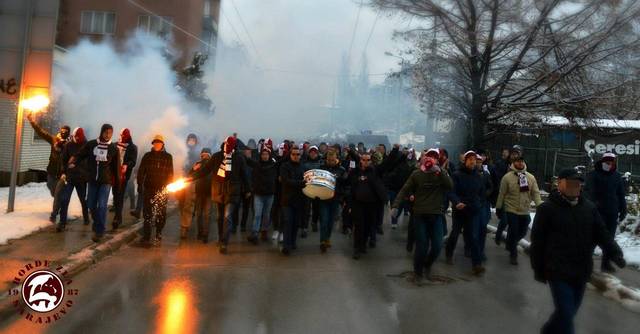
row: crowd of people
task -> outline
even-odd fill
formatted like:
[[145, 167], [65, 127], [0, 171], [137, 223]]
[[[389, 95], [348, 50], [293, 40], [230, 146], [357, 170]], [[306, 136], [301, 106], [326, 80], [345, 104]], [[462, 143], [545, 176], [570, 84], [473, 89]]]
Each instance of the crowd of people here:
[[[298, 247], [297, 240], [318, 231], [320, 252], [325, 253], [332, 247], [331, 238], [335, 222], [342, 222], [338, 230], [353, 237], [353, 259], [358, 260], [378, 244], [388, 206], [391, 229], [396, 229], [403, 214], [408, 217], [406, 249], [413, 254], [413, 281], [417, 283], [430, 277], [432, 269], [444, 247], [446, 264], [453, 264], [458, 238], [462, 233], [465, 256], [469, 258], [472, 274], [482, 276], [485, 271], [487, 228], [494, 211], [498, 222], [495, 243], [501, 245], [505, 231], [510, 264], [518, 266], [518, 244], [529, 232], [532, 209], [537, 207], [531, 235], [531, 263], [536, 280], [550, 284], [556, 310], [542, 330], [546, 333], [569, 333], [593, 266], [592, 255], [596, 244], [603, 249], [602, 271], [613, 272], [612, 262], [624, 268], [623, 254], [613, 239], [618, 223], [626, 217], [625, 195], [615, 155], [606, 152], [586, 177], [571, 167], [558, 173], [558, 185], [543, 203], [537, 180], [527, 169], [523, 148], [517, 145], [503, 150], [498, 161], [493, 162], [488, 151], [477, 149], [461, 153], [455, 167], [444, 148], [428, 148], [421, 152], [395, 144], [389, 151], [383, 143], [367, 150], [364, 144], [336, 144], [284, 141], [276, 146], [271, 139], [249, 140], [245, 145], [234, 133], [216, 149], [201, 146], [195, 133], [187, 137], [188, 156], [182, 170], [175, 172], [172, 155], [166, 150], [163, 135], [153, 137], [149, 149], [140, 160], [130, 129], [121, 129], [117, 143], [112, 141], [113, 127], [104, 123], [97, 139], [87, 140], [82, 128], [61, 127], [58, 134], [52, 136], [29, 115], [29, 119], [37, 134], [51, 144], [47, 185], [54, 199], [50, 219], [61, 233], [68, 223], [68, 207], [74, 188], [81, 202], [84, 225], [92, 224], [94, 242], [100, 242], [106, 231], [109, 198], [112, 193], [114, 216], [111, 227], [115, 230], [122, 224], [124, 201], [129, 196], [132, 216], [145, 221], [140, 246], [159, 245], [166, 220], [167, 204], [166, 187], [178, 177], [185, 177], [187, 187], [176, 194], [180, 216], [180, 238], [187, 239], [192, 222], [196, 220], [198, 241], [209, 243], [211, 222], [215, 216], [217, 227], [217, 246], [221, 254], [227, 254], [231, 237], [238, 230], [245, 232], [249, 243], [268, 242], [271, 230], [281, 253], [289, 257]], [[302, 191], [310, 181], [309, 170], [325, 170], [335, 177], [333, 197], [324, 199], [307, 197]], [[450, 229], [446, 218], [451, 209]]]

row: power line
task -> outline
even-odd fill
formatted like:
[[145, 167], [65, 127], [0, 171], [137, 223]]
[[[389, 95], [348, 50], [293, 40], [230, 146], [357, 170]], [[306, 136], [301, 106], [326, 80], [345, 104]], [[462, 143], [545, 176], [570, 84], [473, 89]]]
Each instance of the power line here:
[[363, 52], [364, 53], [366, 53], [368, 46], [374, 31], [378, 20], [380, 15], [380, 11], [378, 11], [375, 19], [369, 34], [364, 47]]
[[349, 49], [347, 56], [347, 63], [350, 64], [351, 54], [355, 38], [355, 37], [359, 23], [360, 16], [361, 10], [363, 6], [363, 2], [361, 1], [359, 5], [355, 23], [350, 44]]
[[234, 1], [230, 0], [230, 1], [236, 12], [238, 16], [242, 26], [249, 39], [250, 43], [256, 54], [257, 59], [260, 60], [260, 55], [251, 35], [248, 30], [236, 5]]
[[[128, 0], [129, 3], [137, 7], [147, 13], [157, 18], [159, 18], [162, 22], [167, 24], [171, 26], [181, 32], [197, 40], [206, 46], [210, 48], [212, 46], [209, 42], [202, 40], [202, 39], [186, 30], [170, 21], [150, 10], [133, 0]], [[213, 46], [215, 49], [215, 44]]]
[[224, 13], [221, 8], [221, 14], [225, 19], [235, 34], [238, 40], [238, 41], [241, 45], [243, 44], [242, 39], [239, 34], [230, 20]]

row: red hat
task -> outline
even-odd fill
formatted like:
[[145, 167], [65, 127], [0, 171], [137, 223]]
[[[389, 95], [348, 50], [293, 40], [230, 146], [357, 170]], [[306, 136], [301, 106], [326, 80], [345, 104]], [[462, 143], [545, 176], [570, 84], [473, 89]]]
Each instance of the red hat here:
[[81, 144], [87, 141], [86, 140], [86, 139], [83, 128], [79, 127], [78, 127], [74, 129], [72, 133], [72, 138], [75, 143], [77, 143]]
[[273, 148], [273, 142], [271, 138], [267, 138], [264, 143], [264, 146], [269, 148], [272, 152]]
[[226, 154], [233, 152], [233, 151], [236, 147], [237, 140], [234, 136], [230, 136], [225, 139], [225, 144], [224, 149]]
[[130, 130], [127, 128], [123, 128], [120, 133], [121, 139], [123, 143], [130, 143], [132, 139]]

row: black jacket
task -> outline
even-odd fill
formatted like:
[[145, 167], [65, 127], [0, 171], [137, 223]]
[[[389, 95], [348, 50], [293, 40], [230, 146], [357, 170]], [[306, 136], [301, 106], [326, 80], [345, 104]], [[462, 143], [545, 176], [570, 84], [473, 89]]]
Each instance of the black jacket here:
[[118, 183], [120, 171], [119, 166], [119, 152], [114, 143], [108, 144], [106, 161], [97, 162], [94, 151], [98, 145], [98, 141], [95, 139], [86, 143], [75, 156], [79, 163], [86, 158], [90, 179], [89, 177], [90, 182], [95, 182], [99, 184], [107, 184], [111, 185], [115, 188], [118, 188]]
[[593, 268], [592, 258], [596, 244], [613, 259], [622, 257], [622, 251], [615, 242], [612, 235], [608, 232], [594, 204], [585, 198], [580, 198], [577, 206], [572, 206], [558, 192], [554, 191], [547, 200], [538, 207], [531, 232], [531, 264], [537, 280], [559, 280], [578, 283], [585, 282], [589, 279]]
[[252, 193], [258, 195], [274, 195], [276, 192], [278, 173], [278, 165], [272, 158], [265, 162], [263, 161], [257, 161], [247, 158], [247, 165], [252, 168], [252, 180], [251, 184]]
[[[212, 180], [213, 176], [209, 173], [208, 175], [200, 178], [195, 181], [195, 186], [196, 196], [200, 198], [211, 198]], [[202, 159], [193, 165], [194, 165], [205, 166], [209, 159]], [[194, 171], [193, 168], [190, 172], [190, 175], [193, 175]]]
[[236, 151], [232, 154], [232, 169], [230, 173], [227, 177], [221, 177], [217, 175], [220, 166], [224, 159], [224, 152], [218, 151], [212, 155], [212, 156], [204, 166], [194, 173], [192, 177], [196, 179], [212, 175], [212, 187], [211, 185], [212, 200], [217, 203], [223, 204], [236, 203], [240, 202], [244, 194], [250, 191], [249, 183], [246, 171], [247, 167], [245, 159], [240, 152]]
[[78, 153], [84, 144], [85, 143], [78, 143], [71, 141], [65, 145], [62, 154], [62, 163], [61, 168], [62, 174], [66, 174], [67, 181], [73, 184], [84, 183], [88, 182], [89, 178], [89, 173], [86, 160], [79, 161], [75, 164], [74, 168], [69, 168], [68, 163], [70, 158]]
[[59, 136], [50, 134], [48, 131], [38, 124], [30, 121], [30, 125], [31, 124], [36, 134], [42, 139], [48, 142], [51, 147], [49, 159], [49, 162], [46, 169], [47, 170], [47, 174], [55, 177], [59, 177], [62, 173], [62, 154], [64, 147], [68, 142], [66, 140], [62, 140]]
[[136, 145], [130, 142], [125, 151], [123, 161], [123, 165], [127, 165], [127, 169], [125, 173], [125, 182], [130, 179], [132, 173], [136, 165], [138, 157], [138, 149]]
[[[485, 181], [482, 175], [475, 168], [470, 170], [463, 166], [460, 169], [453, 173], [452, 178], [454, 189], [450, 194], [450, 198], [455, 212], [471, 215], [478, 213], [486, 195]], [[454, 207], [459, 203], [463, 203], [467, 206], [462, 210], [458, 210]]]
[[351, 196], [350, 196], [353, 201], [363, 201], [361, 194], [369, 192], [370, 196], [365, 202], [376, 202], [383, 203], [387, 201], [388, 197], [387, 191], [381, 178], [373, 167], [369, 167], [363, 171], [361, 168], [353, 169], [349, 175], [349, 181]]
[[161, 189], [171, 182], [174, 173], [173, 168], [173, 162], [172, 155], [163, 150], [161, 151], [153, 151], [153, 150], [144, 154], [137, 172], [137, 183], [143, 186], [144, 191], [150, 191], [155, 192]]
[[305, 170], [302, 163], [295, 163], [291, 161], [283, 162], [280, 168], [279, 175], [281, 184], [280, 205], [284, 207], [289, 206], [295, 206], [304, 204], [305, 198], [302, 190], [305, 186], [304, 175]]
[[416, 161], [407, 161], [406, 157], [402, 157], [401, 162], [390, 171], [383, 176], [383, 180], [386, 187], [389, 190], [396, 192], [396, 193], [400, 191], [408, 179], [416, 168]]
[[594, 171], [590, 172], [587, 176], [584, 192], [588, 199], [594, 202], [602, 215], [619, 217], [617, 216], [622, 213], [626, 214], [627, 209], [626, 204], [624, 185], [621, 174], [616, 171], [608, 172], [602, 170], [602, 163], [598, 162]]

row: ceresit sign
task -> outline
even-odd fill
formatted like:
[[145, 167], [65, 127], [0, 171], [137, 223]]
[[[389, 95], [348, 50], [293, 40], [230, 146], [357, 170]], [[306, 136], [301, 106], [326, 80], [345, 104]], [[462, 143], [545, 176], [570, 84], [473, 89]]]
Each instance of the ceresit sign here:
[[586, 152], [594, 151], [598, 154], [603, 154], [607, 152], [611, 152], [617, 155], [640, 155], [640, 140], [635, 140], [633, 144], [625, 144], [597, 143], [595, 139], [591, 139], [584, 142], [584, 148]]

